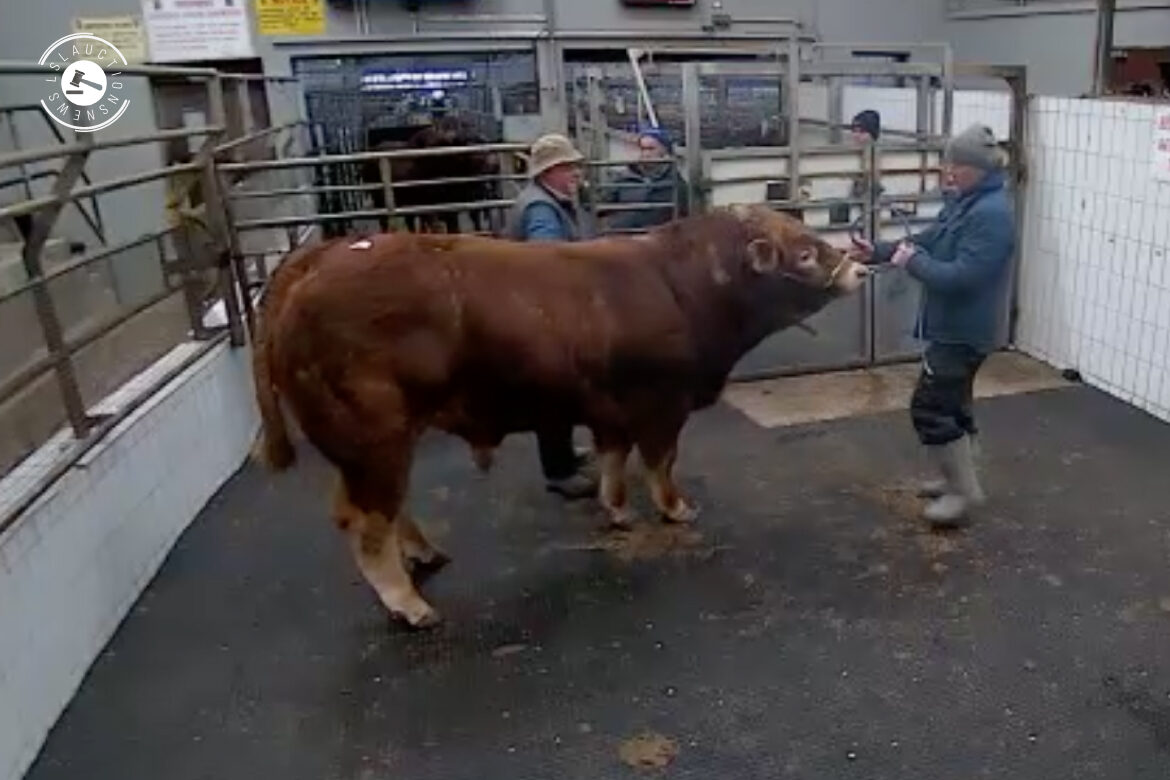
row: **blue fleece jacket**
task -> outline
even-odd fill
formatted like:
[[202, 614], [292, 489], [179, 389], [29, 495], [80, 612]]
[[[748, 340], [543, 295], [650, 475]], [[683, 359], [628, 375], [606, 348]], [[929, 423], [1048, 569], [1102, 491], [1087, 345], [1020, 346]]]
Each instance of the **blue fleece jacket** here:
[[[917, 249], [906, 269], [924, 287], [915, 336], [929, 342], [968, 345], [983, 352], [995, 348], [1004, 289], [1016, 243], [1013, 208], [1006, 192], [1003, 174], [993, 171], [972, 190], [948, 201], [933, 225], [911, 238]], [[874, 262], [887, 262], [896, 248], [896, 243], [880, 243], [875, 249]]]
[[571, 230], [554, 207], [544, 202], [534, 202], [528, 206], [523, 215], [524, 232], [527, 240], [534, 241], [561, 241], [572, 240]]

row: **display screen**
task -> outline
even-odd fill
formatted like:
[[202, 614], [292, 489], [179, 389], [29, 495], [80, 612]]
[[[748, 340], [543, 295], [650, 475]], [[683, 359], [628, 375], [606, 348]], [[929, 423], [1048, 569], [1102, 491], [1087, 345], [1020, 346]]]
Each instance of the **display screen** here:
[[469, 70], [447, 70], [443, 69], [427, 70], [400, 71], [376, 69], [366, 69], [361, 75], [360, 79], [362, 91], [390, 91], [441, 90], [449, 87], [466, 85], [471, 79]]

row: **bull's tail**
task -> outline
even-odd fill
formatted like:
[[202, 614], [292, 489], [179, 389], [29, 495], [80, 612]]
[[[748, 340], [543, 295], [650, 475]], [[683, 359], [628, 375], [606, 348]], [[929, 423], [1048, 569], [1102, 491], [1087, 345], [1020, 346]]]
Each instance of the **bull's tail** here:
[[253, 454], [268, 468], [278, 472], [286, 470], [296, 462], [296, 452], [290, 438], [283, 412], [280, 406], [278, 392], [272, 380], [270, 368], [271, 350], [264, 333], [264, 318], [258, 318], [254, 339], [252, 358], [255, 390], [261, 421], [259, 440]]
[[273, 350], [269, 330], [276, 320], [292, 289], [308, 272], [321, 254], [335, 241], [306, 245], [293, 251], [270, 277], [269, 284], [258, 306], [253, 343], [252, 362], [254, 387], [261, 420], [260, 434], [252, 456], [274, 471], [283, 471], [295, 464], [296, 454], [280, 403], [278, 389], [273, 380], [271, 367]]

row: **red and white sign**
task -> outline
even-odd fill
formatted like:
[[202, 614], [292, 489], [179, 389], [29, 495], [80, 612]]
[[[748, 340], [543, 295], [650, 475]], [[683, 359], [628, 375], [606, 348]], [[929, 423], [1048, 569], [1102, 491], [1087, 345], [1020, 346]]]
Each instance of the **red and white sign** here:
[[1170, 182], [1170, 109], [1159, 109], [1155, 111], [1154, 124], [1153, 155], [1153, 174], [1155, 179], [1165, 182]]
[[142, 0], [143, 14], [147, 32], [150, 60], [154, 62], [181, 62], [188, 61], [255, 57], [247, 11], [247, 0]]

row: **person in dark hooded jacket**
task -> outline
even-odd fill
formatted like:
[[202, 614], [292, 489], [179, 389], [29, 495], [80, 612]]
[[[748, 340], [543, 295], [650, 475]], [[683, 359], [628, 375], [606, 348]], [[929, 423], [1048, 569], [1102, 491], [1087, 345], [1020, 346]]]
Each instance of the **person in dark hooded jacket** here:
[[[853, 119], [850, 127], [852, 140], [859, 148], [878, 143], [881, 135], [881, 120], [879, 112], [870, 109], [859, 112]], [[861, 199], [866, 196], [865, 187], [867, 176], [861, 175], [854, 179], [851, 186], [850, 197], [856, 199]], [[876, 176], [873, 185], [873, 195], [875, 199], [881, 196], [884, 190]]]
[[619, 211], [607, 216], [607, 226], [613, 230], [642, 230], [668, 222], [677, 216], [686, 216], [690, 210], [686, 184], [671, 159], [674, 152], [673, 143], [668, 133], [661, 128], [651, 127], [642, 129], [638, 138], [640, 158], [614, 179], [604, 189], [609, 190], [598, 200], [606, 204], [663, 203], [662, 207]]

